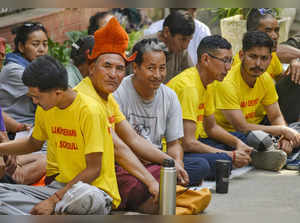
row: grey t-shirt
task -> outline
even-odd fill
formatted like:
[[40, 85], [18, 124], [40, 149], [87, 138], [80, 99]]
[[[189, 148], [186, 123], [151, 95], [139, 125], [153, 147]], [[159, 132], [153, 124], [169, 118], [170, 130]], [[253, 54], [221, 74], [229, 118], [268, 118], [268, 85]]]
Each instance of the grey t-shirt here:
[[28, 95], [27, 97], [28, 89], [23, 83], [22, 76], [25, 68], [22, 66], [11, 62], [4, 66], [0, 73], [0, 105], [5, 112], [9, 114], [12, 118], [21, 123], [25, 123], [32, 124], [34, 123], [35, 111], [35, 107], [31, 99]]
[[133, 74], [124, 78], [120, 86], [113, 94], [119, 105], [121, 110], [128, 121], [139, 135], [140, 135], [151, 142], [158, 147], [161, 148], [161, 141], [164, 136], [167, 142], [170, 142], [183, 137], [183, 126], [182, 113], [179, 101], [175, 92], [168, 87], [162, 84], [157, 91], [153, 100], [149, 101], [144, 101], [137, 93], [132, 83]]

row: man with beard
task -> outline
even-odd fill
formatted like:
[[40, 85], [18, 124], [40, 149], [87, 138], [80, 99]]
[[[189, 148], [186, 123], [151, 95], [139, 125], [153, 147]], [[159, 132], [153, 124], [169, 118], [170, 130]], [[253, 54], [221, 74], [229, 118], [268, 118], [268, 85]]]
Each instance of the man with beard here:
[[[295, 130], [288, 128], [278, 105], [278, 97], [273, 80], [270, 75], [266, 72], [272, 58], [273, 41], [265, 32], [257, 31], [252, 31], [245, 34], [243, 38], [243, 47], [239, 54], [241, 62], [232, 68], [222, 83], [217, 86], [216, 97], [216, 119], [218, 124], [230, 132], [238, 131], [246, 134], [250, 131], [255, 130], [262, 130], [271, 135], [280, 137], [279, 144], [280, 150], [274, 150], [262, 153], [252, 153], [252, 163], [255, 167], [270, 170], [279, 170], [284, 166], [286, 159], [286, 153], [290, 153], [299, 143], [300, 136]], [[269, 125], [265, 124], [269, 121]]]
[[[278, 23], [272, 10], [267, 8], [253, 8], [247, 18], [247, 31], [260, 31], [264, 32], [272, 39], [273, 43], [272, 54], [272, 58], [269, 65], [266, 70], [272, 77], [276, 82], [276, 89], [279, 97], [278, 102], [283, 115], [287, 123], [290, 123], [300, 121], [300, 103], [298, 103], [298, 96], [300, 93], [300, 60], [299, 62], [300, 54], [300, 50], [294, 47], [283, 44], [278, 45], [279, 33], [280, 28]], [[234, 65], [240, 62], [238, 53], [234, 58]], [[285, 72], [281, 63], [289, 64], [288, 68]]]

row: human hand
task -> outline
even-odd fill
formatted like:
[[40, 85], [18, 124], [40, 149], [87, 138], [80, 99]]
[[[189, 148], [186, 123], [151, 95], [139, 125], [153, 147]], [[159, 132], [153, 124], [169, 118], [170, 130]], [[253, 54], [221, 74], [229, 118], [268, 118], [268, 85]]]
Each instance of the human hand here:
[[34, 206], [32, 210], [31, 209], [30, 214], [35, 215], [51, 215], [54, 211], [55, 206], [58, 201], [58, 198], [56, 201], [55, 198], [52, 196], [47, 199], [41, 202]]
[[253, 150], [253, 147], [251, 147], [239, 140], [238, 144], [237, 142], [236, 150], [238, 151], [242, 151], [249, 155], [250, 156]]
[[158, 203], [159, 199], [159, 183], [155, 180], [153, 180], [148, 186], [148, 188], [149, 192], [153, 195], [153, 199], [154, 203]]
[[282, 137], [288, 140], [289, 140], [292, 145], [292, 146], [296, 146], [300, 144], [300, 134], [295, 130], [291, 128], [284, 126], [279, 126], [281, 127], [281, 131]]
[[175, 164], [177, 175], [178, 184], [185, 186], [189, 184], [189, 177], [182, 164], [179, 162], [175, 160], [174, 159], [175, 163]]
[[14, 181], [19, 184], [24, 184], [25, 180], [25, 175], [23, 167], [21, 165], [17, 165], [17, 167], [13, 174], [11, 176]]
[[6, 166], [5, 170], [7, 173], [8, 174], [11, 176], [12, 176], [17, 168], [17, 160], [15, 155], [7, 155], [9, 156], [5, 156], [4, 159]]
[[251, 158], [250, 155], [243, 151], [239, 150], [236, 150], [232, 152], [233, 164], [234, 167], [240, 168], [247, 165], [251, 162]]
[[300, 85], [300, 62], [299, 58], [295, 58], [297, 59], [293, 59], [290, 64], [288, 68], [285, 72], [284, 74], [286, 75], [290, 75], [291, 80], [296, 84]]
[[290, 141], [282, 137], [278, 142], [279, 148], [281, 149], [288, 154], [292, 152], [293, 148], [293, 146], [290, 142]]
[[28, 124], [24, 123], [18, 123], [16, 130], [16, 132], [25, 131], [29, 131], [30, 130], [32, 126]]

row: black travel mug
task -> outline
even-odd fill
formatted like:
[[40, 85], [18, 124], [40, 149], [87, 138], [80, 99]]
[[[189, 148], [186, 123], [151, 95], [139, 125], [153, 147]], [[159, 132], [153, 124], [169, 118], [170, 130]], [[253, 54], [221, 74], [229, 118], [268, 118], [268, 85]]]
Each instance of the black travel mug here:
[[231, 170], [231, 161], [227, 160], [216, 160], [216, 193], [228, 193], [229, 179], [230, 174]]

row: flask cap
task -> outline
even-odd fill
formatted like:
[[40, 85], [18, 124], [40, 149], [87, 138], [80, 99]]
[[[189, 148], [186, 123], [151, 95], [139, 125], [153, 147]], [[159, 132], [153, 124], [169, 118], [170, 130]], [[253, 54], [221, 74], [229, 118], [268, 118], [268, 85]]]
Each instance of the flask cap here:
[[163, 162], [163, 167], [175, 167], [175, 163], [173, 159], [164, 159]]

